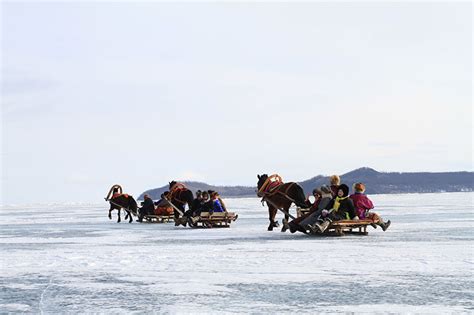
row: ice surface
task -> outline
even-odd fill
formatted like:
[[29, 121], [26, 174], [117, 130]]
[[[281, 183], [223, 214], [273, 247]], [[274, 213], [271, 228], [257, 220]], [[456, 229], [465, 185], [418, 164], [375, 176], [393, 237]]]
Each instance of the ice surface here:
[[380, 313], [473, 313], [473, 220], [473, 193], [446, 193], [442, 194], [371, 195], [382, 217], [393, 221], [388, 232], [370, 229], [369, 236], [347, 236], [336, 238], [317, 238], [299, 234], [282, 233], [278, 230], [267, 232], [267, 211], [256, 198], [226, 200], [228, 207], [240, 215], [230, 229], [190, 229], [167, 224], [116, 223], [116, 211], [111, 222], [107, 217], [107, 203], [91, 204], [7, 205], [2, 207], [0, 218], [1, 273], [0, 312], [55, 313], [81, 313], [85, 312], [112, 313], [293, 313], [338, 313], [357, 312]]

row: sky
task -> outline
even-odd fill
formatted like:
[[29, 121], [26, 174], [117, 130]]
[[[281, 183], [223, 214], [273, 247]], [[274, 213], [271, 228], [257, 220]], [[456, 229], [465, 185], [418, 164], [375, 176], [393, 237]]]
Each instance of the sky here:
[[137, 196], [145, 190], [162, 186], [173, 180], [195, 180], [224, 185], [256, 185], [256, 174], [277, 173], [286, 181], [300, 181], [319, 175], [341, 174], [366, 165], [380, 171], [412, 172], [421, 171], [472, 171], [472, 4], [468, 2], [349, 2], [261, 3], [72, 2], [24, 2], [2, 1], [1, 6], [1, 203], [101, 201], [112, 184], [121, 184], [126, 192]]

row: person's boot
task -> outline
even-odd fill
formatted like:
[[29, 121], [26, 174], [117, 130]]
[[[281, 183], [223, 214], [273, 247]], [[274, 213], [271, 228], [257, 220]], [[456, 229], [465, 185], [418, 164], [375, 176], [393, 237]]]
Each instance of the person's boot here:
[[318, 224], [316, 222], [315, 226], [319, 229], [319, 233], [324, 233], [324, 232], [329, 226], [331, 222], [328, 220], [323, 221], [322, 223]]
[[193, 225], [194, 225], [200, 220], [200, 216], [194, 216], [196, 217], [192, 217], [191, 220]]
[[187, 220], [188, 226], [193, 227], [194, 225], [192, 217], [187, 217]]
[[297, 227], [295, 223], [291, 222], [289, 222], [288, 227], [290, 231], [290, 233], [294, 234], [297, 231]]
[[388, 221], [384, 223], [383, 221], [381, 224], [380, 224], [382, 228], [383, 231], [386, 231], [390, 225], [391, 223], [391, 222], [389, 219]]
[[314, 224], [310, 224], [306, 225], [306, 229], [310, 231], [315, 234], [320, 233], [319, 225], [316, 223]]

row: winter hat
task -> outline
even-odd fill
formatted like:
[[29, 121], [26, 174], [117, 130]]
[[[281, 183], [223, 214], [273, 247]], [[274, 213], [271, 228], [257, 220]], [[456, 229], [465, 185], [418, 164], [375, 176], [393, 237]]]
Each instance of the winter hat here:
[[322, 191], [318, 188], [314, 188], [316, 189], [313, 189], [312, 194], [315, 195], [315, 194], [322, 195]]
[[342, 190], [343, 192], [343, 197], [344, 197], [348, 196], [349, 192], [349, 187], [347, 185], [343, 184], [341, 184], [340, 186], [339, 184], [338, 190]]
[[320, 191], [321, 189], [322, 193], [327, 194], [331, 194], [332, 192], [330, 188], [331, 187], [326, 186], [328, 185], [324, 185], [320, 187]]
[[363, 193], [365, 190], [365, 185], [363, 183], [357, 182], [359, 183], [355, 183], [353, 186], [354, 191], [358, 192], [359, 193]]

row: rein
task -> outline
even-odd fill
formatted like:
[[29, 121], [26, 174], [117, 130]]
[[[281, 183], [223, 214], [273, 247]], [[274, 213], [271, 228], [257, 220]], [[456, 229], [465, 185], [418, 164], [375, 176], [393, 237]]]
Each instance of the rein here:
[[184, 213], [179, 209], [165, 196], [164, 198], [172, 208], [178, 212], [181, 216], [184, 216]]

